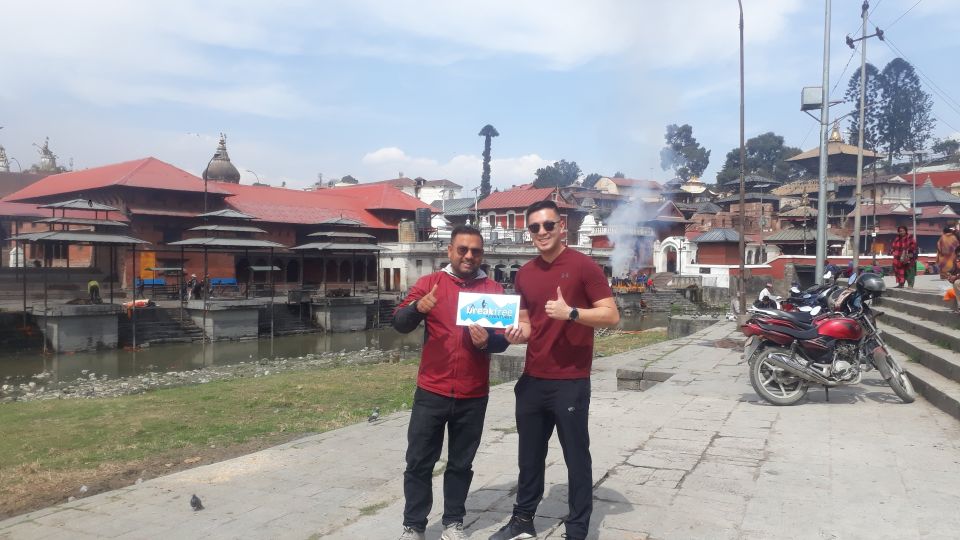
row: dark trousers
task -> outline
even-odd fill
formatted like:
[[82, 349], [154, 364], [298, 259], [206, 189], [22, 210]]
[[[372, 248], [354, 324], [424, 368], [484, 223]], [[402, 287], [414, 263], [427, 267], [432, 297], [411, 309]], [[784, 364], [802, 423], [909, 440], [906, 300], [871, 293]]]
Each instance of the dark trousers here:
[[404, 488], [405, 502], [403, 525], [422, 531], [426, 528], [428, 515], [432, 506], [432, 483], [433, 469], [441, 454], [445, 427], [449, 434], [447, 463], [443, 478], [444, 510], [442, 521], [444, 526], [457, 522], [462, 522], [466, 513], [465, 502], [473, 476], [472, 463], [480, 443], [488, 397], [474, 398], [454, 398], [438, 395], [418, 387], [415, 392], [408, 432], [408, 443], [404, 476]]
[[592, 510], [592, 461], [589, 449], [588, 417], [591, 391], [589, 378], [560, 380], [541, 379], [523, 375], [515, 386], [516, 402], [516, 418], [519, 440], [519, 469], [518, 490], [514, 513], [522, 517], [533, 517], [544, 493], [545, 460], [548, 452], [548, 443], [556, 427], [568, 472], [568, 496], [569, 512], [565, 521], [567, 535], [576, 538], [585, 538]]

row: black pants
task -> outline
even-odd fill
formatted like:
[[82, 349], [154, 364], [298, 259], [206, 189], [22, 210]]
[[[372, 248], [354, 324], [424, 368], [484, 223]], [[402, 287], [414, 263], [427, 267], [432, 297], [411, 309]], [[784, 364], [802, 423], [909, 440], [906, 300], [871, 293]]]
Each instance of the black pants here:
[[432, 482], [433, 470], [442, 450], [445, 426], [449, 434], [448, 456], [443, 483], [444, 501], [443, 526], [463, 521], [466, 512], [465, 502], [473, 476], [472, 464], [480, 442], [488, 397], [474, 398], [454, 398], [438, 395], [418, 387], [415, 392], [408, 432], [408, 443], [404, 476], [405, 509], [403, 525], [422, 531], [426, 528], [428, 515], [432, 506]]
[[544, 493], [545, 460], [548, 452], [548, 443], [556, 427], [568, 472], [568, 496], [569, 512], [565, 521], [567, 535], [576, 538], [585, 538], [592, 510], [592, 461], [589, 449], [588, 417], [590, 400], [590, 378], [560, 380], [540, 379], [523, 374], [515, 386], [516, 402], [516, 418], [519, 440], [519, 469], [518, 490], [514, 513], [522, 517], [533, 517]]

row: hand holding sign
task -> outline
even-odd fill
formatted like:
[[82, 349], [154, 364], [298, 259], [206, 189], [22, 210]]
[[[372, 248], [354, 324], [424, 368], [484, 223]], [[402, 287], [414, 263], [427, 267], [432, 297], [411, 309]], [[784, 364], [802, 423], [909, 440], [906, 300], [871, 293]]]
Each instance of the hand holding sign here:
[[560, 287], [557, 287], [557, 299], [546, 301], [545, 308], [548, 317], [558, 320], [568, 320], [572, 310], [565, 301], [562, 295]]
[[473, 324], [468, 327], [472, 343], [477, 349], [484, 350], [486, 349], [488, 345], [489, 335], [486, 329], [476, 324]]
[[429, 293], [416, 301], [416, 307], [419, 312], [423, 314], [429, 313], [437, 303], [436, 293], [438, 288], [438, 284], [435, 284]]

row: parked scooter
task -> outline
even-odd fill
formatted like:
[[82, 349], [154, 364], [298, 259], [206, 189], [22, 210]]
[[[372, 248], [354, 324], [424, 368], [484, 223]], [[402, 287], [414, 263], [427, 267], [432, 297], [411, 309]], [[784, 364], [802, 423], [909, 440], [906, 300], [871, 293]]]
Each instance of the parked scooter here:
[[804, 312], [789, 312], [751, 308], [751, 317], [741, 329], [748, 338], [744, 352], [749, 366], [751, 384], [762, 399], [776, 405], [793, 405], [806, 396], [810, 383], [828, 388], [859, 383], [864, 372], [876, 368], [898, 396], [906, 403], [914, 402], [915, 392], [905, 372], [886, 346], [875, 323], [875, 315], [869, 305], [869, 300], [880, 296], [885, 288], [882, 277], [868, 273], [851, 279], [851, 286], [830, 293], [827, 298], [829, 312], [814, 316]]

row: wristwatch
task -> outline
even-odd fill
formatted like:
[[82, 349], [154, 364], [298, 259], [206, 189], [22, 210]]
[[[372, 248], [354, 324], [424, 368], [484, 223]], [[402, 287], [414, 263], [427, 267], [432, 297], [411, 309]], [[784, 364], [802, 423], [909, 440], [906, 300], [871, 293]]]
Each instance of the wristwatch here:
[[568, 320], [571, 321], [576, 321], [579, 317], [579, 312], [577, 308], [573, 307], [570, 312]]

